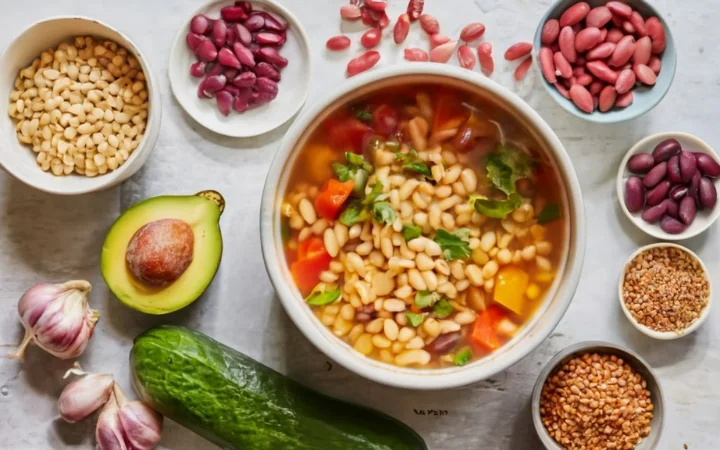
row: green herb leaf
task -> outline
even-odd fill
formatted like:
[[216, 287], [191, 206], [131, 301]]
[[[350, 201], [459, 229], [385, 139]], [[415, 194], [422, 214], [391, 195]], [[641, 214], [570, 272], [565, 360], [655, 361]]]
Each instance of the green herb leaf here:
[[332, 303], [336, 301], [340, 298], [341, 294], [340, 289], [334, 289], [332, 290], [325, 290], [324, 292], [317, 290], [315, 290], [307, 297], [306, 302], [311, 305], [318, 306], [326, 305]]
[[422, 309], [431, 306], [436, 303], [440, 299], [440, 295], [434, 292], [427, 290], [422, 291], [417, 291], [414, 301], [415, 306]]
[[462, 366], [466, 364], [472, 357], [472, 353], [469, 347], [464, 347], [458, 351], [455, 355], [453, 360], [454, 364], [458, 366]]
[[368, 206], [373, 204], [381, 195], [384, 188], [382, 182], [378, 181], [374, 185], [370, 186], [371, 188], [371, 192], [367, 194], [363, 200], [362, 199], [362, 204]]
[[488, 178], [493, 186], [508, 195], [515, 193], [516, 189], [515, 185], [518, 180], [526, 178], [530, 175], [532, 168], [532, 161], [528, 155], [513, 147], [502, 145], [494, 153], [489, 156], [486, 167]]
[[470, 198], [470, 203], [479, 214], [492, 218], [499, 219], [505, 219], [508, 215], [522, 204], [522, 199], [519, 194], [513, 193], [504, 200], [492, 200], [480, 195], [472, 195]]
[[416, 327], [420, 326], [424, 320], [426, 313], [418, 313], [406, 312], [405, 314], [408, 322], [411, 326]]
[[372, 114], [369, 112], [365, 110], [357, 110], [355, 114], [356, 118], [360, 120], [365, 122], [369, 122], [372, 118]]
[[385, 224], [390, 225], [394, 223], [396, 219], [396, 214], [390, 203], [383, 201], [373, 203], [372, 210], [373, 216], [376, 222]]
[[349, 164], [354, 167], [363, 169], [370, 173], [373, 171], [373, 167], [370, 163], [366, 161], [362, 155], [350, 152], [346, 152], [345, 157]]
[[454, 312], [454, 308], [446, 298], [441, 298], [433, 307], [433, 312], [437, 318], [442, 319], [447, 317]]
[[351, 170], [348, 166], [336, 162], [331, 165], [333, 171], [340, 182], [345, 182], [353, 178], [353, 174]]
[[339, 221], [343, 224], [349, 227], [357, 223], [367, 220], [370, 216], [369, 212], [360, 201], [352, 201], [346, 208], [340, 216]]
[[469, 241], [470, 235], [470, 230], [466, 228], [462, 228], [455, 231], [453, 234], [458, 237], [462, 240], [465, 241]]
[[553, 203], [545, 206], [537, 217], [537, 223], [544, 223], [559, 219], [562, 216], [560, 204]]
[[442, 250], [444, 259], [448, 261], [459, 259], [467, 259], [471, 254], [471, 250], [468, 243], [459, 236], [442, 229], [438, 229], [434, 239], [440, 246]]
[[409, 224], [404, 224], [402, 229], [402, 233], [404, 238], [406, 242], [419, 237], [422, 235], [422, 227]]
[[428, 166], [424, 162], [414, 161], [406, 162], [402, 167], [403, 169], [418, 173], [422, 175], [428, 177], [432, 177], [431, 172]]

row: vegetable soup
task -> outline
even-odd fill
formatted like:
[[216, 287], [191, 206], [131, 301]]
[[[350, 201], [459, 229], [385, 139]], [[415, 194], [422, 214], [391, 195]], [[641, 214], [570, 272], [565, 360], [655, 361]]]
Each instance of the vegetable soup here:
[[311, 309], [328, 330], [363, 355], [397, 366], [431, 368], [465, 365], [500, 348], [528, 323], [551, 285], [564, 252], [567, 214], [563, 207], [560, 178], [527, 129], [504, 109], [465, 91], [431, 84], [409, 84], [401, 89], [383, 90], [335, 108], [312, 132], [297, 157], [281, 207], [286, 257], [296, 284]]

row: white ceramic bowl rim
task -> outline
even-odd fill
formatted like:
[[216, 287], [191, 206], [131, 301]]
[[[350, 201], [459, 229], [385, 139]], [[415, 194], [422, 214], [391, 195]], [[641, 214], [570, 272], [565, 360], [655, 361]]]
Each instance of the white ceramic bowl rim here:
[[[20, 39], [33, 29], [60, 20], [77, 20], [95, 23], [120, 36], [126, 42], [118, 44], [124, 47], [134, 56], [138, 59], [145, 75], [150, 104], [148, 112], [147, 124], [143, 138], [125, 163], [117, 169], [111, 172], [91, 178], [87, 178], [83, 175], [73, 174], [69, 177], [81, 177], [82, 186], [63, 189], [51, 188], [26, 177], [11, 170], [0, 156], [0, 166], [9, 174], [20, 181], [39, 190], [53, 194], [64, 195], [78, 195], [105, 189], [112, 187], [124, 181], [134, 174], [144, 163], [149, 155], [144, 155], [138, 166], [136, 162], [140, 157], [141, 153], [149, 153], [155, 145], [159, 132], [162, 113], [162, 106], [157, 83], [148, 60], [135, 43], [126, 34], [114, 27], [100, 20], [80, 15], [59, 15], [37, 21], [26, 27], [11, 40], [3, 50], [0, 60], [4, 62], [8, 52], [13, 46], [18, 45]], [[43, 173], [38, 166], [39, 175], [48, 175], [48, 173]], [[29, 151], [28, 145], [20, 144], [24, 148]]]
[[[666, 243], [662, 242], [652, 244], [642, 247], [634, 252], [628, 259], [624, 266], [619, 278], [618, 289], [618, 300], [623, 311], [628, 320], [632, 324], [641, 332], [650, 337], [661, 340], [671, 340], [680, 338], [688, 335], [700, 327], [709, 315], [712, 303], [712, 291], [711, 280], [707, 268], [699, 256], [689, 249], [683, 246], [673, 243]], [[708, 282], [708, 299], [706, 307], [702, 311], [700, 317], [693, 322], [689, 327], [679, 331], [668, 331], [664, 332], [654, 330], [636, 321], [626, 306], [623, 300], [623, 284], [625, 271], [635, 257], [649, 249], [668, 247], [677, 248], [689, 254], [698, 262], [702, 269]]]
[[[346, 368], [376, 382], [403, 388], [420, 389], [441, 389], [465, 386], [489, 377], [513, 365], [532, 351], [551, 333], [563, 316], [574, 295], [582, 269], [585, 247], [585, 227], [584, 210], [580, 185], [569, 157], [560, 141], [546, 122], [531, 107], [509, 90], [479, 74], [449, 66], [429, 63], [412, 63], [364, 73], [350, 79], [329, 95], [306, 110], [288, 131], [270, 167], [263, 192], [260, 217], [261, 244], [266, 268], [285, 310], [304, 335], [321, 351]], [[572, 215], [569, 219], [574, 225], [573, 233], [569, 234], [564, 267], [562, 282], [556, 281], [548, 295], [554, 297], [551, 309], [546, 301], [544, 312], [539, 310], [533, 319], [543, 318], [543, 325], [534, 328], [508, 349], [496, 358], [487, 357], [481, 362], [448, 369], [410, 369], [397, 367], [361, 356], [348, 347], [337, 345], [341, 342], [316, 320], [294, 286], [290, 286], [283, 275], [287, 270], [278, 250], [279, 239], [275, 221], [279, 214], [277, 206], [278, 193], [287, 160], [291, 155], [296, 143], [311, 122], [336, 100], [364, 86], [384, 79], [413, 75], [443, 76], [473, 84], [502, 99], [510, 108], [524, 116], [546, 142], [565, 178], [567, 199]], [[558, 294], [557, 289], [563, 289], [562, 295]]]

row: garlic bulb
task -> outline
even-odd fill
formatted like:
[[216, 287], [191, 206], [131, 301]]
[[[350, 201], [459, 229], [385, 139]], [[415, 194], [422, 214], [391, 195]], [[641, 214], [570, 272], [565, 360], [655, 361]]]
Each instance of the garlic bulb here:
[[97, 445], [99, 450], [128, 450], [123, 437], [123, 432], [118, 413], [118, 406], [114, 396], [111, 396], [102, 411], [98, 419], [96, 426], [96, 437]]
[[25, 336], [16, 353], [8, 356], [12, 358], [22, 359], [25, 349], [30, 343], [34, 343], [44, 350], [61, 359], [68, 359], [77, 357], [83, 353], [93, 333], [95, 325], [99, 317], [98, 311], [89, 308], [88, 297], [91, 287], [89, 281], [75, 280], [60, 284], [51, 284], [43, 283], [33, 286], [23, 295], [18, 304], [18, 311], [26, 331]]
[[62, 392], [58, 400], [58, 406], [62, 418], [69, 423], [73, 423], [83, 419], [90, 415], [108, 401], [112, 392], [114, 383], [111, 375], [107, 374], [95, 374], [84, 372], [76, 362], [76, 369], [70, 369], [63, 378], [67, 378], [70, 374], [81, 375], [83, 377], [67, 385]]
[[162, 416], [157, 413], [144, 403], [139, 401], [134, 401], [128, 402], [121, 390], [116, 384], [115, 389], [115, 395], [120, 407], [119, 412], [119, 418], [123, 431], [126, 443], [129, 449], [138, 450], [150, 450], [154, 448], [160, 440], [162, 431], [163, 420]]

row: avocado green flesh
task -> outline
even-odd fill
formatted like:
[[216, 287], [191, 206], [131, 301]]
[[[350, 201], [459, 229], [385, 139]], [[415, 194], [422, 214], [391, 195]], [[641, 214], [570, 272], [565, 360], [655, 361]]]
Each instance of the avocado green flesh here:
[[[104, 241], [101, 256], [101, 270], [106, 283], [119, 300], [133, 309], [152, 314], [163, 314], [175, 311], [193, 302], [203, 293], [212, 280], [219, 266], [222, 252], [222, 238], [218, 222], [221, 212], [216, 203], [209, 199], [199, 196], [163, 196], [149, 199], [137, 204], [123, 213], [113, 224]], [[162, 219], [179, 219], [191, 226], [194, 237], [193, 260], [180, 277], [169, 285], [161, 287], [150, 286], [135, 278], [127, 268], [126, 259], [126, 250], [135, 232], [144, 225]]]
[[426, 450], [427, 446], [419, 435], [402, 423], [382, 413], [331, 398], [311, 390], [250, 358], [200, 333], [180, 327], [162, 326], [147, 331], [136, 338], [131, 353], [131, 365], [135, 390], [142, 399], [162, 414], [192, 430], [225, 449], [244, 450]]

